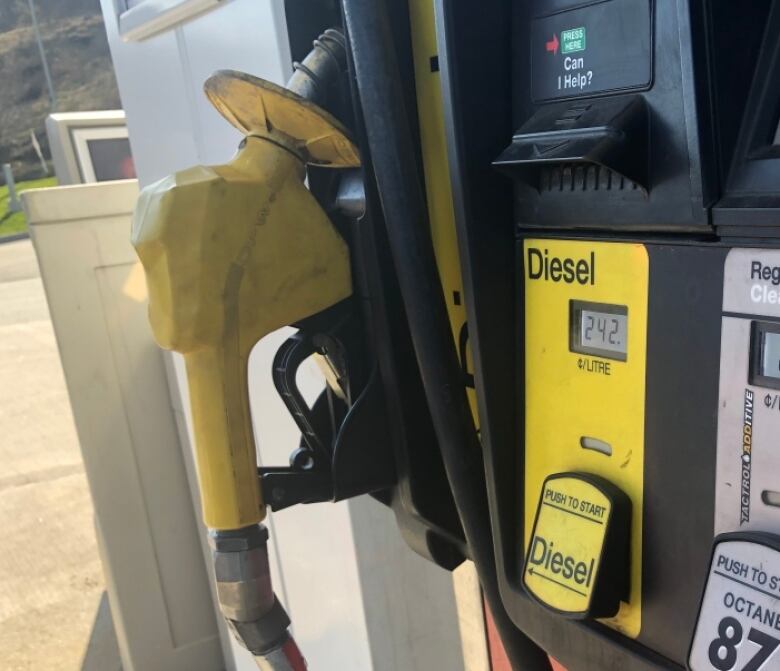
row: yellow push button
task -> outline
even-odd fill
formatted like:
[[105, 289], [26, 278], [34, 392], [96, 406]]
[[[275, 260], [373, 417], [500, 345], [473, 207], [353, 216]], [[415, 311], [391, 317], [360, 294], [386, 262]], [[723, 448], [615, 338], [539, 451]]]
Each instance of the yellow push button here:
[[525, 562], [523, 582], [528, 593], [543, 606], [559, 614], [577, 619], [611, 617], [617, 614], [621, 600], [627, 601], [629, 594], [629, 558], [631, 503], [627, 495], [614, 485], [597, 476], [581, 473], [564, 473], [548, 476], [544, 482]]

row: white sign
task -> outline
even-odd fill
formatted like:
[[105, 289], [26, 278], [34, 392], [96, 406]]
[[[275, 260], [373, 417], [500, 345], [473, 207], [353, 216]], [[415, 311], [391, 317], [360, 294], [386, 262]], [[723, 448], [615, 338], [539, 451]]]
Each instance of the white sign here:
[[694, 671], [780, 671], [780, 551], [759, 543], [742, 540], [725, 540], [716, 546], [701, 607], [689, 658], [689, 668]]
[[725, 267], [723, 307], [724, 312], [747, 314], [766, 315], [780, 317], [780, 250], [750, 249], [732, 249], [727, 256]]

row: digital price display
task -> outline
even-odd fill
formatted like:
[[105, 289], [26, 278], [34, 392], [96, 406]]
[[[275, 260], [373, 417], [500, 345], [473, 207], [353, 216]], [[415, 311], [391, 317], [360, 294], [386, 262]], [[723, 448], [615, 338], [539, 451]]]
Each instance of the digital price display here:
[[763, 338], [762, 355], [761, 359], [762, 367], [761, 374], [766, 377], [771, 377], [776, 379], [780, 379], [780, 333], [765, 333]]
[[773, 322], [752, 322], [751, 329], [751, 357], [749, 383], [759, 386], [780, 389], [780, 324]]
[[570, 301], [570, 351], [626, 362], [628, 341], [628, 306], [604, 304], [581, 301]]

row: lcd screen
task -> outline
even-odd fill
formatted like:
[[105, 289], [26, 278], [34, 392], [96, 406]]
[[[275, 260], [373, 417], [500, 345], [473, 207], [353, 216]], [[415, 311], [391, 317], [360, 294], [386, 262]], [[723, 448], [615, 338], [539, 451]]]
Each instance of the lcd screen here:
[[628, 311], [627, 306], [595, 303], [580, 301], [571, 301], [570, 320], [570, 349], [575, 352], [623, 361], [627, 360], [628, 346]]
[[761, 375], [770, 378], [780, 379], [780, 333], [770, 333], [768, 332], [763, 334], [762, 352], [761, 361]]
[[763, 322], [753, 321], [751, 325], [750, 361], [748, 379], [749, 384], [774, 389], [780, 389], [780, 323], [774, 322]]

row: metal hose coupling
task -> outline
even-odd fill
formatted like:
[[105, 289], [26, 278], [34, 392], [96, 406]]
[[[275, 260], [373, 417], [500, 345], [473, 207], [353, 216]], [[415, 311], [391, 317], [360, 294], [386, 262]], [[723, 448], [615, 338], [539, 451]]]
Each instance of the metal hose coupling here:
[[235, 530], [212, 530], [208, 533], [215, 573], [218, 599], [221, 610], [235, 636], [255, 657], [259, 668], [265, 671], [303, 671], [307, 666], [288, 630], [290, 619], [273, 592], [267, 548], [268, 530], [262, 525], [253, 525]]

